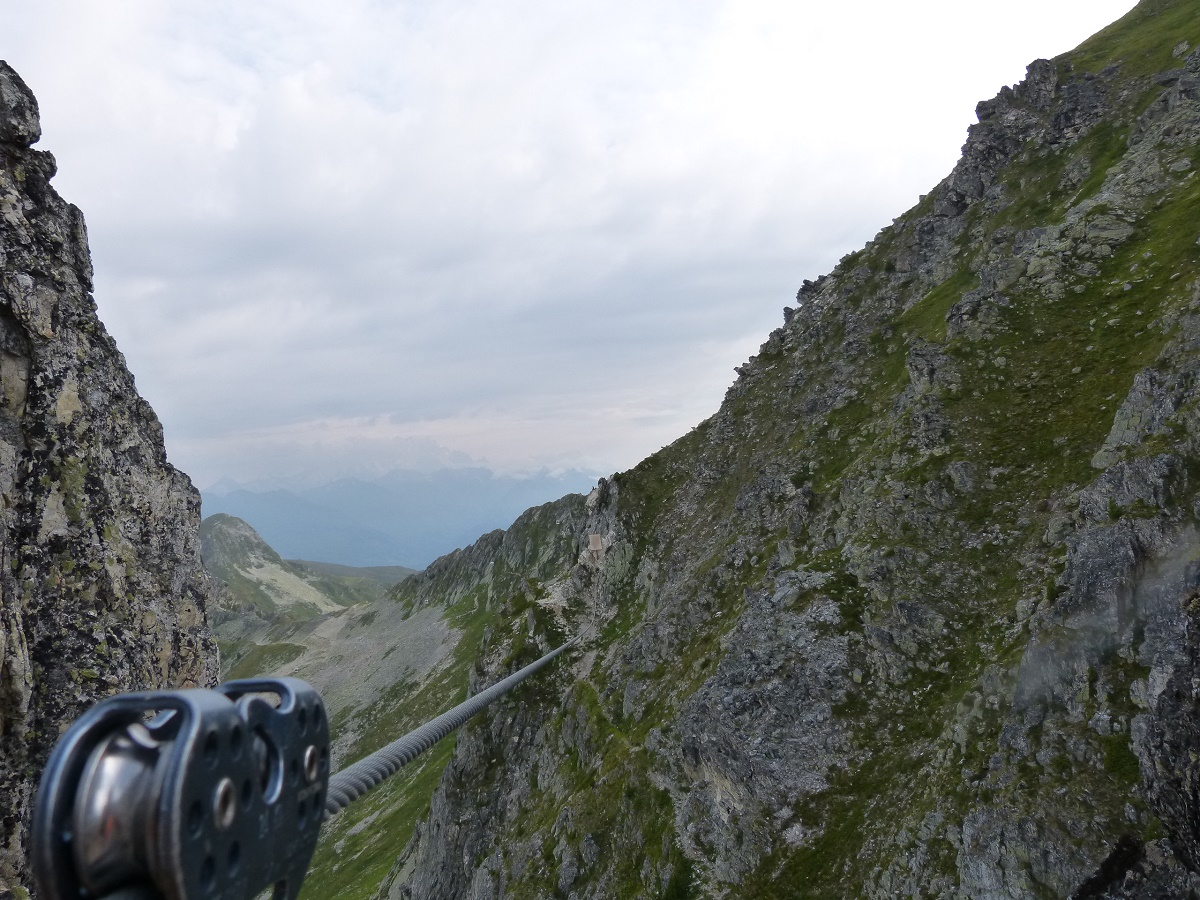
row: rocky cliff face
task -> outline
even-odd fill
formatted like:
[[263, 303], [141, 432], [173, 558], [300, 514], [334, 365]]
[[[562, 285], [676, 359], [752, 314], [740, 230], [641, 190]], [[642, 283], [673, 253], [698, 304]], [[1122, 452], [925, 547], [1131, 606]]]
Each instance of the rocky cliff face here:
[[[1196, 794], [1200, 704], [1200, 247], [1200, 2], [1150, 0], [1066, 57], [1033, 63], [1024, 82], [980, 106], [959, 166], [910, 211], [819, 281], [805, 283], [782, 325], [743, 368], [716, 416], [634, 469], [602, 483], [577, 514], [526, 521], [468, 553], [433, 565], [405, 588], [485, 599], [494, 616], [474, 678], [490, 682], [572, 632], [584, 637], [570, 659], [462, 731], [426, 818], [376, 894], [387, 898], [836, 897], [1181, 897], [1200, 890]], [[510, 578], [514, 547], [537, 567]]]
[[160, 423], [136, 390], [123, 358], [98, 319], [92, 295], [92, 273], [82, 213], [59, 197], [49, 183], [56, 169], [52, 155], [31, 148], [41, 135], [36, 101], [26, 85], [8, 65], [0, 61], [0, 897], [21, 893], [24, 882], [24, 833], [31, 796], [40, 767], [63, 727], [99, 698], [118, 691], [208, 683], [216, 679], [216, 652], [205, 626], [206, 583], [198, 552], [199, 497], [188, 479], [166, 461]]

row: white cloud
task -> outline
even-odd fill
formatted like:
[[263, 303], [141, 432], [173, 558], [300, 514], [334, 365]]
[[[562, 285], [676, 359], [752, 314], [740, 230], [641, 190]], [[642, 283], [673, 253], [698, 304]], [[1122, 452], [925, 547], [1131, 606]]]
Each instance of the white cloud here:
[[305, 445], [303, 467], [336, 470], [357, 454], [369, 467], [404, 458], [414, 439], [509, 470], [571, 465], [605, 471], [633, 464], [714, 410], [737, 365], [763, 340], [800, 284], [864, 242], [951, 169], [976, 102], [1019, 79], [1030, 59], [1063, 52], [1132, 6], [1131, 0], [797, 4], [777, 0], [547, 3], [517, 0], [179, 2], [52, 0], [31, 4], [0, 0], [8, 39], [0, 48], [41, 99], [45, 146], [60, 158], [59, 190], [89, 217], [101, 313], [165, 425], [171, 459], [204, 483], [279, 468], [292, 446]]

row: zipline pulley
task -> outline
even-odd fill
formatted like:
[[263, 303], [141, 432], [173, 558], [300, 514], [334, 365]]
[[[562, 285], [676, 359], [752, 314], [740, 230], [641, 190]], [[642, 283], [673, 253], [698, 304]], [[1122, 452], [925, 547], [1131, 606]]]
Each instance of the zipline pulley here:
[[301, 680], [282, 678], [228, 682], [215, 690], [194, 689], [122, 695], [99, 702], [69, 729], [50, 756], [37, 796], [31, 840], [34, 873], [44, 900], [101, 900], [122, 891], [173, 900], [252, 897], [271, 887], [274, 900], [294, 900], [302, 883], [319, 834], [329, 770], [329, 730], [323, 703], [315, 690]]
[[323, 821], [348, 806], [574, 644], [570, 641], [331, 777], [329, 727], [323, 702], [311, 685], [294, 678], [231, 681], [215, 688], [125, 694], [103, 700], [77, 720], [56, 744], [44, 771], [35, 802], [30, 837], [32, 866], [40, 900], [250, 900], [270, 888], [273, 900], [295, 900], [305, 877]]

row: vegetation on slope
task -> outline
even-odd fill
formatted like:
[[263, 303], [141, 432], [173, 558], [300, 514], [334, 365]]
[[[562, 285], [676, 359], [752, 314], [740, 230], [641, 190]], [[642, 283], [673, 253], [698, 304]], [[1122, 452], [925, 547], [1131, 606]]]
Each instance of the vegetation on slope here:
[[[963, 165], [916, 208], [800, 296], [802, 306], [744, 369], [717, 416], [613, 482], [582, 532], [603, 533], [607, 557], [592, 568], [565, 555], [554, 578], [575, 585], [567, 613], [585, 625], [577, 680], [474, 727], [443, 782], [447, 797], [465, 805], [481, 759], [501, 757], [484, 824], [461, 839], [479, 848], [459, 877], [504, 882], [507, 896], [701, 896], [720, 889], [744, 897], [933, 895], [982, 891], [990, 853], [1014, 855], [995, 891], [1059, 897], [1080, 883], [1122, 836], [1152, 841], [1163, 827], [1144, 799], [1130, 727], [1143, 712], [1153, 652], [1137, 607], [1092, 643], [1076, 612], [1109, 601], [1088, 580], [1108, 562], [1097, 547], [1126, 541], [1134, 567], [1112, 576], [1129, 591], [1194, 516], [1182, 501], [1198, 488], [1190, 400], [1149, 400], [1160, 384], [1186, 384], [1198, 364], [1186, 342], [1197, 288], [1197, 119], [1184, 59], [1200, 41], [1200, 2], [1148, 2], [1065, 58], [1032, 69], [1029, 83], [984, 105]], [[407, 883], [417, 894], [457, 863], [427, 847]], [[515, 717], [545, 730], [534, 749], [508, 748], [502, 723]], [[782, 775], [811, 731], [827, 738], [793, 782]], [[495, 660], [516, 636], [497, 629], [490, 642]], [[788, 628], [803, 641], [777, 650], [771, 641]], [[825, 658], [829, 681], [813, 688], [814, 660]], [[1123, 439], [1114, 421], [1140, 422], [1137, 438]], [[1054, 660], [1043, 690], [1034, 662]], [[661, 792], [670, 807], [630, 802]], [[1152, 404], [1176, 405], [1158, 421]]]
[[299, 656], [298, 645], [287, 641], [289, 631], [299, 625], [354, 604], [381, 600], [390, 588], [413, 572], [403, 567], [378, 567], [360, 570], [353, 567], [284, 560], [247, 523], [233, 516], [217, 514], [203, 520], [200, 527], [202, 556], [206, 571], [218, 581], [217, 604], [211, 615], [221, 654], [223, 678], [245, 677], [276, 669]]
[[[558, 522], [577, 516], [582, 498], [572, 496], [522, 515], [506, 534], [496, 532], [483, 538], [477, 546], [445, 556], [423, 572], [397, 585], [383, 603], [404, 615], [412, 616], [423, 610], [436, 610], [456, 635], [453, 649], [430, 674], [418, 681], [400, 680], [383, 693], [362, 698], [362, 703], [332, 712], [332, 733], [354, 735], [341, 753], [347, 763], [362, 757], [465, 699], [471, 679], [494, 631], [532, 618], [545, 627], [537, 601], [545, 598], [537, 580], [546, 559], [557, 562], [564, 554]], [[302, 896], [364, 898], [375, 896], [399, 854], [409, 843], [419, 819], [428, 813], [430, 802], [456, 743], [451, 736], [408, 768], [325, 825]], [[516, 668], [528, 662], [531, 649], [518, 640], [510, 644], [509, 667]], [[531, 691], [523, 686], [516, 696], [528, 697]]]
[[[514, 528], [440, 561], [393, 595], [407, 615], [442, 607], [463, 637], [439, 677], [334, 716], [361, 753], [462, 696], [468, 678], [494, 680], [573, 633], [582, 642], [559, 666], [472, 724], [416, 771], [337, 820], [322, 844], [307, 895], [458, 897], [569, 898], [635, 897], [1062, 896], [1112, 870], [1131, 885], [1183, 878], [1148, 790], [1149, 745], [1132, 734], [1151, 709], [1150, 683], [1174, 630], [1154, 618], [1177, 614], [1178, 584], [1156, 587], [1157, 572], [1198, 524], [1189, 499], [1200, 489], [1194, 332], [1200, 277], [1195, 211], [1200, 208], [1200, 119], [1186, 66], [1200, 68], [1200, 0], [1148, 1], [1069, 55], [1031, 68], [1029, 81], [984, 105], [957, 172], [828, 277], [801, 289], [798, 308], [744, 368], [717, 415], [593, 494], [530, 511]], [[1155, 841], [1155, 865], [1122, 861], [1118, 849]]]

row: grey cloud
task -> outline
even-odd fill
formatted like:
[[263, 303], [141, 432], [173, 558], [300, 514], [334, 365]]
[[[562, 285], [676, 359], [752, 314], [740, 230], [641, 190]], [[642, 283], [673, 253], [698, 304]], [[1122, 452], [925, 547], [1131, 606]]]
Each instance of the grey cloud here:
[[[15, 46], [3, 50], [42, 100], [45, 147], [60, 156], [58, 188], [88, 215], [101, 313], [164, 423], [172, 459], [202, 480], [269, 469], [292, 457], [296, 468], [335, 468], [355, 453], [368, 468], [406, 455], [404, 441], [419, 441], [502, 467], [630, 465], [714, 410], [739, 363], [776, 327], [797, 286], [857, 247], [950, 169], [975, 102], [1020, 75], [1027, 60], [1069, 46], [1131, 5], [1123, 0], [1013, 0], [994, 34], [1012, 60], [979, 46], [970, 17], [989, 15], [938, 0], [854, 12], [761, 2], [499, 3], [264, 0], [260, 3], [152, 4], [138, 0], [1, 2]], [[1063, 45], [1046, 46], [1020, 21], [1028, 11]]]

